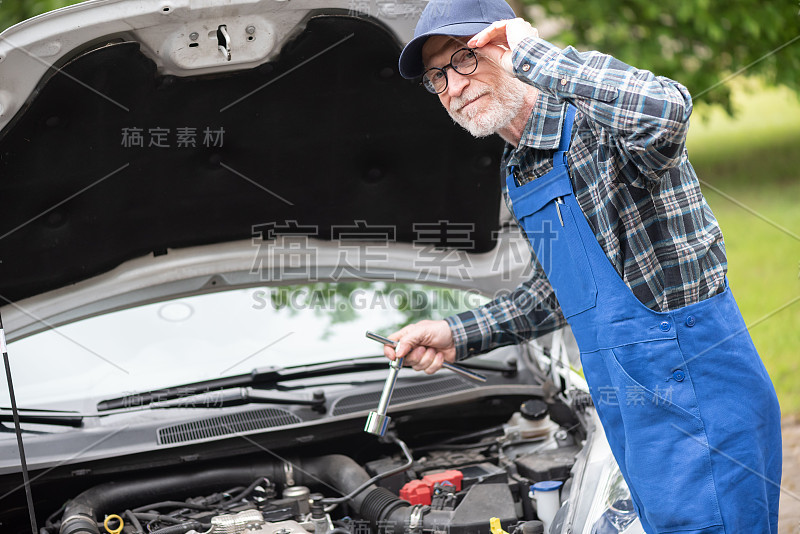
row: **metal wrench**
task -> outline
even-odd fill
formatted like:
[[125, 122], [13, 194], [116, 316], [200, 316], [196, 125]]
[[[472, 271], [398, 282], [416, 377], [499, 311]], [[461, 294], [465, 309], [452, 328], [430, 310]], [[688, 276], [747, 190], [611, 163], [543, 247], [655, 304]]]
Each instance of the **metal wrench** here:
[[[364, 430], [369, 433], [381, 436], [385, 433], [392, 418], [386, 414], [399, 371], [402, 367], [404, 358], [398, 358], [390, 363], [390, 371], [384, 386], [377, 410], [370, 412]], [[443, 366], [471, 379], [482, 382], [486, 382], [486, 377], [468, 370], [456, 365], [444, 361]], [[397, 342], [373, 332], [367, 331], [365, 336], [383, 344], [395, 347]]]
[[[458, 365], [447, 362], [443, 362], [443, 367], [453, 371], [466, 377], [481, 382], [486, 382], [486, 377], [480, 374], [476, 373]], [[397, 344], [395, 341], [370, 331], [366, 331], [366, 337], [392, 347], [395, 348]]]

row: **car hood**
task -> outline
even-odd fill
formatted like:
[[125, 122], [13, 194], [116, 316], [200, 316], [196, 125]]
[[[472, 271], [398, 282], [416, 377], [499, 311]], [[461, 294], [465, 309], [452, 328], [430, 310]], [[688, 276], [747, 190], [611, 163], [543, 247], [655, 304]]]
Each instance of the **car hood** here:
[[[304, 270], [274, 273], [274, 258], [297, 247], [272, 245], [294, 239], [315, 253], [299, 258], [299, 265], [316, 265], [318, 278], [330, 278], [342, 260], [342, 244], [362, 248], [385, 243], [382, 266], [369, 275], [416, 279], [427, 268], [425, 280], [477, 288], [487, 292], [517, 284], [528, 253], [502, 202], [498, 170], [502, 141], [496, 137], [476, 140], [454, 125], [435, 98], [397, 73], [397, 60], [403, 43], [410, 39], [421, 4], [373, 2], [355, 14], [352, 2], [273, 1], [233, 0], [223, 2], [96, 0], [48, 13], [7, 29], [0, 38], [0, 278], [2, 311], [11, 339], [63, 322], [132, 304], [228, 286], [297, 280], [307, 274]], [[443, 273], [429, 267], [454, 256], [468, 269]], [[425, 269], [418, 261], [421, 248], [435, 252]], [[350, 262], [355, 271], [368, 269], [363, 254]]]

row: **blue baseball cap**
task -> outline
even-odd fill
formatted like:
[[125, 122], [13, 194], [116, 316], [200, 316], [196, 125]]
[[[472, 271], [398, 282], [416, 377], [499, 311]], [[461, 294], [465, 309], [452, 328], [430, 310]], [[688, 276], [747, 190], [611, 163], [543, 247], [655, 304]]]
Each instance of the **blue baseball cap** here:
[[515, 18], [515, 13], [505, 0], [430, 0], [421, 15], [414, 32], [414, 38], [406, 45], [401, 53], [399, 61], [399, 72], [405, 79], [413, 78], [423, 74], [424, 68], [421, 55], [423, 46], [429, 37], [436, 35], [443, 35], [457, 37], [471, 37], [489, 26], [495, 21]]

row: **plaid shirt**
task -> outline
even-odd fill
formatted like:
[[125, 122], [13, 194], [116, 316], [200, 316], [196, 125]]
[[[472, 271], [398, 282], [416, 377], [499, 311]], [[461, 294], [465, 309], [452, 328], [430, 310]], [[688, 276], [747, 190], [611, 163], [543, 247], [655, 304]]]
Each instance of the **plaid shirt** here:
[[[528, 37], [513, 52], [515, 76], [541, 90], [518, 147], [505, 146], [503, 177], [514, 167], [519, 184], [541, 177], [552, 168], [552, 156], [559, 144], [566, 105], [571, 102], [577, 109], [567, 161], [576, 199], [608, 259], [639, 301], [655, 311], [670, 311], [703, 300], [724, 290], [727, 263], [722, 235], [717, 222], [701, 192], [699, 184], [684, 147], [692, 107], [690, 93], [679, 83], [627, 65], [614, 58], [597, 52], [579, 52], [570, 46], [562, 51], [544, 40]], [[509, 294], [473, 310], [449, 317], [458, 359], [545, 334], [566, 325], [549, 281], [534, 256], [532, 277]], [[504, 196], [510, 209], [510, 201], [504, 188]]]

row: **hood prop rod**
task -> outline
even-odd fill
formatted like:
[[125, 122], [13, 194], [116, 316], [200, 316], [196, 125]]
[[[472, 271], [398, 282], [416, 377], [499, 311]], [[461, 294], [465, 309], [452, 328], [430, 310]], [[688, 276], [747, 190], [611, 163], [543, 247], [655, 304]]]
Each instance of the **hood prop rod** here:
[[0, 350], [2, 350], [3, 357], [8, 388], [12, 410], [15, 430], [21, 464], [23, 479], [32, 531], [33, 534], [37, 534], [38, 532], [32, 494], [22, 438], [19, 415], [14, 392], [9, 359], [5, 335], [2, 321], [2, 317], [0, 314]]

